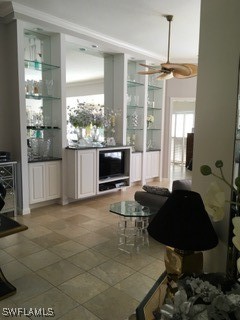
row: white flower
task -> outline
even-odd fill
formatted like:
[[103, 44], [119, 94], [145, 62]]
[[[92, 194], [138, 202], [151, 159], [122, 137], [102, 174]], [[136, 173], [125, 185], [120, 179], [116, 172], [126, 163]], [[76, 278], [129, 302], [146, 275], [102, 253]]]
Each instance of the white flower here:
[[154, 122], [154, 116], [152, 115], [148, 115], [147, 118], [147, 122], [152, 123]]
[[212, 182], [210, 185], [206, 195], [205, 202], [205, 204], [206, 210], [215, 222], [222, 220], [224, 216], [225, 195], [225, 194], [220, 188], [216, 182]]

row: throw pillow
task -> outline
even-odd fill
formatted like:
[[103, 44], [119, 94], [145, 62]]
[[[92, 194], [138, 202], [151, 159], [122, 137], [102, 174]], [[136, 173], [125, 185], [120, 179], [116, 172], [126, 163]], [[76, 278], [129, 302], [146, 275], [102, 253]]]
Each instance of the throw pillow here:
[[168, 197], [171, 195], [170, 191], [166, 188], [153, 186], [145, 185], [141, 188], [144, 188], [142, 189], [149, 193], [155, 194], [163, 196]]

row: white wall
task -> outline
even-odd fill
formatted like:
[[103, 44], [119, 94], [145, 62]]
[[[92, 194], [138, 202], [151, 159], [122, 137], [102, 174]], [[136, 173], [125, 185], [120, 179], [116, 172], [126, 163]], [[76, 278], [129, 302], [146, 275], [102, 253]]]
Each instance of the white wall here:
[[[240, 22], [239, 18], [240, 10], [240, 0], [202, 0], [201, 9], [200, 43], [199, 54], [199, 67], [197, 87], [194, 150], [192, 179], [193, 181], [193, 190], [197, 191], [204, 197], [205, 191], [213, 177], [205, 177], [201, 175], [199, 169], [202, 164], [208, 164], [213, 166], [216, 160], [221, 159], [224, 163], [224, 171], [227, 179], [231, 181], [233, 159], [234, 141], [235, 131], [238, 72], [240, 45]], [[220, 239], [220, 244], [216, 249], [206, 252], [205, 257], [205, 270], [210, 271], [220, 271], [224, 272], [226, 269], [227, 245], [229, 225], [228, 212], [228, 208], [226, 208], [226, 218], [221, 222], [214, 224]], [[228, 191], [224, 185], [221, 186]]]
[[166, 81], [165, 103], [164, 122], [163, 135], [164, 133], [163, 150], [163, 178], [169, 178], [170, 174], [169, 175], [170, 165], [170, 144], [171, 112], [170, 108], [171, 106], [171, 99], [175, 99], [180, 98], [180, 100], [183, 98], [191, 98], [196, 99], [196, 93], [197, 77], [193, 78], [185, 79], [176, 79], [174, 78]]
[[104, 78], [90, 81], [85, 81], [73, 83], [68, 83], [66, 89], [66, 96], [69, 97], [84, 96], [89, 95], [104, 94]]

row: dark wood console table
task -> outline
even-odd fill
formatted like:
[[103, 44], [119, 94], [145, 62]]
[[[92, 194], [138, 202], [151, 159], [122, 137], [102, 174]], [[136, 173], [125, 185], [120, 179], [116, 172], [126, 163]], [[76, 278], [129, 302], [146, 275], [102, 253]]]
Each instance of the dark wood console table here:
[[[21, 224], [14, 220], [8, 217], [3, 214], [0, 214], [0, 238], [16, 233], [26, 230], [28, 227], [22, 224]], [[8, 282], [0, 267], [0, 300], [2, 300], [16, 293], [16, 288], [9, 282]]]

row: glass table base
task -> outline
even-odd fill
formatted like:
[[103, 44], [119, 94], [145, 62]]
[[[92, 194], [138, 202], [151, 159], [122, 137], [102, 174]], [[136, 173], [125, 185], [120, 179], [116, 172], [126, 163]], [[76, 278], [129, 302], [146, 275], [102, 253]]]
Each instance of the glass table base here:
[[118, 249], [125, 252], [130, 254], [134, 252], [140, 252], [141, 248], [150, 246], [149, 245], [149, 241], [147, 228], [149, 223], [149, 218], [147, 217], [126, 217], [120, 216], [120, 219], [118, 225]]

